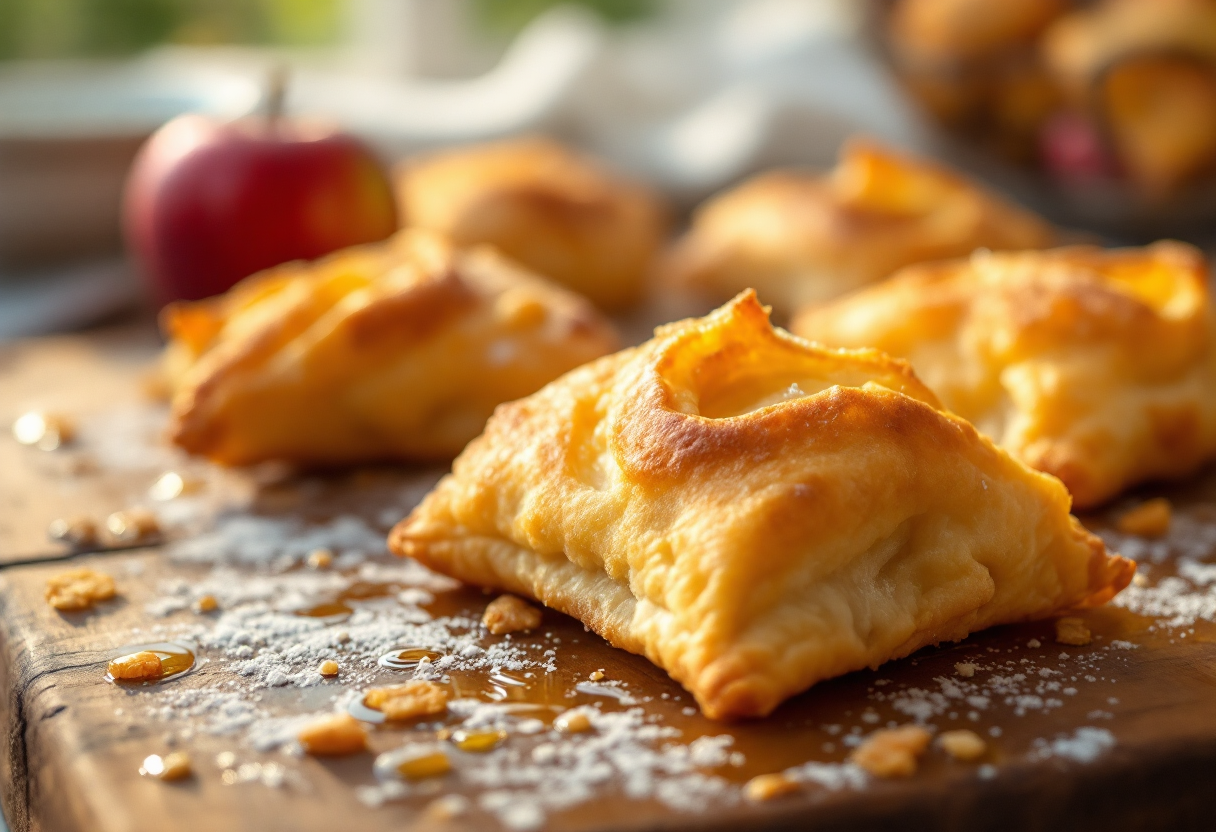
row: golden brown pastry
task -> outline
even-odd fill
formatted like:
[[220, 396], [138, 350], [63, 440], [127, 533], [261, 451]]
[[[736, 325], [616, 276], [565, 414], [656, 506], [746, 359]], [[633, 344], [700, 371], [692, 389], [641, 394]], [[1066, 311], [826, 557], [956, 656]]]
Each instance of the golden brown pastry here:
[[531, 393], [562, 373], [617, 347], [613, 329], [586, 300], [536, 277], [486, 247], [463, 251], [431, 232], [404, 231], [384, 243], [349, 249], [311, 264], [292, 263], [247, 279], [223, 296], [199, 302], [170, 305], [161, 316], [169, 342], [166, 359], [173, 390], [170, 437], [186, 450], [229, 465], [279, 460], [310, 464], [341, 464], [372, 460], [420, 460], [452, 458], [478, 433], [497, 404]]
[[555, 142], [533, 137], [460, 148], [409, 162], [396, 175], [403, 224], [443, 232], [459, 244], [489, 243], [533, 270], [582, 293], [604, 309], [616, 310], [640, 300], [653, 256], [666, 239], [667, 214], [655, 195], [642, 185], [613, 174]]
[[974, 248], [1013, 249], [1048, 246], [1054, 239], [1053, 229], [1034, 215], [1010, 204], [938, 165], [893, 151], [868, 140], [852, 140], [844, 146], [838, 166], [825, 177], [786, 170], [761, 175], [711, 200], [697, 211], [692, 228], [675, 250], [668, 272], [672, 279], [724, 298], [751, 287], [781, 314], [790, 314], [803, 304], [825, 300], [885, 277], [907, 264], [970, 253]]
[[899, 76], [911, 93], [937, 117], [1017, 161], [1029, 161], [1035, 151], [1035, 131], [1057, 102], [1058, 94], [1040, 59], [1035, 41], [1043, 29], [1070, 6], [1065, 0], [895, 0], [888, 18], [886, 30], [889, 52]]
[[1206, 281], [1207, 265], [1199, 251], [1181, 243], [1163, 242], [1141, 249], [1104, 250], [1093, 247], [1070, 247], [1041, 252], [975, 255], [967, 259], [911, 267], [890, 280], [837, 301], [806, 310], [792, 324], [799, 335], [834, 346], [869, 345], [907, 359], [946, 405], [1030, 466], [1061, 478], [1081, 508], [1097, 505], [1139, 481], [1187, 475], [1216, 454], [1216, 334]]
[[1043, 40], [1043, 51], [1055, 77], [1077, 107], [1093, 114], [1127, 173], [1149, 194], [1163, 194], [1216, 167], [1216, 3], [1211, 0], [1105, 0], [1060, 19], [1048, 30]]
[[824, 350], [770, 326], [765, 310], [749, 291], [709, 316], [662, 326], [651, 341], [581, 367], [529, 397], [501, 407], [436, 488], [390, 535], [390, 548], [462, 581], [530, 596], [575, 617], [620, 648], [643, 654], [683, 684], [713, 719], [762, 715], [819, 680], [907, 655], [922, 646], [958, 639], [989, 625], [1044, 617], [1059, 610], [1102, 603], [1127, 584], [1135, 566], [1105, 549], [1069, 515], [1069, 496], [1058, 480], [1029, 470], [939, 405], [904, 363], [874, 351]]

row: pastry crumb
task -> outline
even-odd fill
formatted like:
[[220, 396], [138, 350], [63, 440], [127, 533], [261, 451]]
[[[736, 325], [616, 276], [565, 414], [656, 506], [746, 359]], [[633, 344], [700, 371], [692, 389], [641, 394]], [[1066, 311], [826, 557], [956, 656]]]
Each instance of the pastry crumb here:
[[338, 675], [340, 671], [338, 663], [333, 660], [325, 660], [319, 666], [318, 671], [322, 677], [334, 677]]
[[915, 725], [907, 725], [893, 729], [882, 729], [871, 734], [850, 754], [850, 760], [874, 776], [886, 778], [911, 776], [916, 772], [918, 757], [924, 752], [932, 737], [926, 729]]
[[367, 746], [367, 735], [364, 726], [350, 714], [342, 713], [326, 717], [308, 725], [300, 731], [297, 738], [304, 751], [315, 756], [342, 756], [365, 751]]
[[771, 800], [793, 793], [799, 789], [798, 784], [783, 774], [761, 774], [748, 781], [744, 788], [745, 797], [749, 800], [759, 802]]
[[554, 722], [554, 727], [564, 733], [582, 733], [591, 730], [592, 725], [587, 713], [581, 709], [570, 709], [559, 715]]
[[1066, 617], [1056, 620], [1056, 641], [1062, 644], [1074, 646], [1082, 646], [1088, 644], [1092, 641], [1092, 634], [1085, 622], [1081, 618], [1071, 617]]
[[464, 814], [470, 809], [470, 801], [462, 795], [450, 794], [433, 800], [425, 809], [424, 815], [427, 819], [437, 821], [449, 820]]
[[141, 651], [111, 660], [108, 664], [107, 670], [112, 679], [126, 681], [153, 681], [163, 677], [163, 664], [161, 658], [155, 653], [148, 651]]
[[398, 721], [443, 713], [447, 708], [448, 692], [433, 682], [421, 680], [413, 680], [400, 685], [372, 689], [367, 692], [363, 701], [367, 707], [381, 711], [387, 720]]
[[218, 609], [218, 600], [212, 595], [208, 594], [202, 596], [196, 601], [194, 606], [196, 611], [202, 613], [212, 612]]
[[603, 669], [598, 669], [589, 673], [589, 679], [592, 681], [600, 681], [605, 678], [605, 674]]
[[1040, 641], [1035, 638], [1031, 638], [1027, 643], [1027, 647], [1031, 649], [1036, 649], [1042, 646]]
[[1137, 587], [1146, 587], [1149, 583], [1148, 578], [1143, 574], [1138, 572], [1133, 577], [1132, 584]]
[[947, 754], [957, 760], [970, 762], [978, 759], [986, 753], [987, 744], [980, 736], [971, 730], [963, 729], [946, 731], [937, 738], [937, 742]]
[[127, 545], [144, 542], [154, 537], [160, 533], [160, 526], [154, 514], [145, 508], [135, 507], [127, 510], [112, 513], [106, 520], [106, 527], [116, 543], [120, 545]]
[[334, 559], [333, 554], [329, 549], [320, 548], [310, 551], [306, 557], [306, 563], [309, 568], [318, 570], [327, 568], [331, 566]]
[[79, 568], [58, 574], [48, 579], [45, 597], [50, 605], [59, 611], [81, 611], [89, 609], [97, 602], [113, 598], [116, 593], [115, 583], [110, 576], [87, 568]]
[[481, 623], [493, 634], [497, 635], [533, 629], [541, 623], [541, 614], [539, 610], [518, 597], [510, 594], [502, 594], [487, 606]]
[[978, 668], [974, 663], [963, 662], [954, 664], [956, 674], [965, 678], [969, 678], [974, 676]]
[[91, 547], [97, 543], [98, 537], [98, 528], [94, 520], [88, 517], [81, 516], [68, 519], [61, 518], [53, 521], [48, 528], [48, 537], [53, 540], [67, 544], [76, 549]]
[[1124, 513], [1116, 522], [1116, 528], [1120, 533], [1150, 538], [1162, 537], [1168, 533], [1172, 516], [1172, 506], [1167, 498], [1156, 498], [1147, 501]]
[[186, 753], [181, 751], [175, 751], [163, 757], [159, 755], [150, 755], [146, 757], [139, 770], [140, 775], [151, 777], [168, 782], [183, 780], [192, 775], [192, 767], [190, 759]]

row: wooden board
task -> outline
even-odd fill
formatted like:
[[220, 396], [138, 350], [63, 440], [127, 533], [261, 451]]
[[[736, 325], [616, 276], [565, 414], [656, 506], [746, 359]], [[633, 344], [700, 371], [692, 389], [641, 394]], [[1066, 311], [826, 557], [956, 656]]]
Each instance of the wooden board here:
[[[624, 796], [624, 761], [582, 801], [547, 812], [547, 828], [558, 830], [727, 829], [1208, 829], [1216, 806], [1209, 780], [1216, 767], [1216, 630], [1207, 623], [1171, 629], [1124, 610], [1108, 607], [1085, 615], [1096, 637], [1087, 647], [1058, 646], [1051, 622], [997, 629], [866, 672], [819, 685], [764, 720], [724, 727], [689, 711], [689, 697], [646, 660], [614, 650], [572, 620], [548, 611], [542, 629], [511, 642], [537, 660], [560, 639], [554, 672], [533, 679], [522, 697], [564, 705], [599, 702], [604, 712], [623, 712], [627, 705], [574, 689], [597, 669], [639, 701], [647, 720], [680, 733], [655, 745], [683, 746], [702, 736], [732, 735], [734, 762], [707, 761], [699, 770], [719, 783], [697, 808], [674, 808], [652, 790], [640, 801]], [[372, 753], [324, 761], [252, 748], [245, 734], [210, 734], [203, 715], [176, 715], [164, 703], [189, 691], [259, 696], [260, 719], [325, 712], [344, 690], [401, 678], [378, 667], [366, 651], [342, 656], [349, 671], [332, 684], [268, 686], [251, 695], [218, 650], [203, 648], [197, 671], [157, 686], [122, 688], [103, 681], [106, 660], [156, 629], [209, 627], [207, 618], [185, 608], [157, 618], [148, 611], [174, 582], [187, 587], [206, 581], [216, 565], [175, 561], [162, 546], [135, 551], [82, 556], [80, 562], [116, 576], [121, 596], [89, 613], [61, 615], [42, 601], [46, 578], [64, 568], [62, 563], [10, 565], [0, 570], [0, 671], [6, 692], [2, 717], [7, 742], [0, 767], [4, 811], [13, 830], [315, 829], [495, 829], [498, 817], [476, 807], [488, 788], [466, 780], [463, 768], [414, 795], [373, 808], [359, 799], [358, 789], [373, 784]], [[441, 472], [397, 468], [283, 479], [282, 472], [220, 473], [173, 456], [135, 453], [113, 466], [116, 451], [94, 433], [79, 449], [47, 454], [0, 440], [0, 563], [60, 554], [43, 536], [50, 518], [82, 513], [98, 516], [146, 500], [146, 488], [166, 464], [192, 467], [212, 494], [171, 537], [188, 537], [216, 517], [306, 518], [318, 524], [339, 516], [359, 518], [381, 531]], [[153, 409], [139, 403], [139, 375], [156, 348], [150, 332], [138, 329], [24, 343], [0, 352], [0, 422], [33, 405], [69, 411], [86, 424], [147, 428]], [[808, 784], [796, 795], [759, 805], [740, 800], [737, 786], [752, 776], [814, 761], [839, 765], [849, 753], [844, 736], [918, 718], [937, 729], [972, 727], [990, 742], [983, 768], [930, 751], [915, 777], [835, 790]], [[1209, 476], [1169, 491], [1192, 532], [1213, 525], [1208, 507], [1216, 480]], [[187, 749], [197, 774], [181, 784], [168, 784], [137, 776], [144, 755]], [[436, 615], [478, 617], [487, 599], [475, 590], [439, 592], [426, 608]], [[1082, 726], [1109, 732], [1114, 745], [1082, 762], [1066, 743]], [[437, 794], [467, 794], [475, 808], [446, 822], [427, 818], [426, 808]], [[271, 772], [286, 785], [226, 784], [216, 755], [234, 753], [230, 779]], [[410, 726], [372, 733], [373, 750], [384, 751], [427, 731]], [[500, 753], [508, 760], [525, 760], [544, 735], [510, 735]], [[973, 684], [989, 693], [984, 707], [974, 707], [955, 688]], [[1170, 574], [1168, 558], [1148, 573], [1154, 582]], [[975, 677], [960, 677], [955, 664], [978, 664]], [[249, 566], [248, 581], [279, 573]], [[481, 635], [487, 647], [504, 639]]]

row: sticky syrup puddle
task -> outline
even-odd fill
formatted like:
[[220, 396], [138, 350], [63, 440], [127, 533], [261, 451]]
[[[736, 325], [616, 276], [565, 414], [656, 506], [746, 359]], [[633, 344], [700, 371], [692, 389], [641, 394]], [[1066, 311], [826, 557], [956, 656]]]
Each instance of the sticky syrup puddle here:
[[320, 619], [330, 623], [340, 623], [353, 614], [355, 607], [350, 603], [393, 596], [405, 587], [397, 582], [379, 583], [363, 581], [355, 581], [348, 588], [337, 594], [333, 599], [305, 608], [293, 611], [295, 615]]

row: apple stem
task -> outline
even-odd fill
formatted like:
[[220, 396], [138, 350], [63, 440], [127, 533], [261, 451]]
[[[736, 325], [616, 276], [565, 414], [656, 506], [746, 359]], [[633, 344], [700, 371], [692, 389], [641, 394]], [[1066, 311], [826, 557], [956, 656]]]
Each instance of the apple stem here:
[[288, 67], [284, 64], [277, 64], [269, 70], [263, 104], [264, 112], [271, 128], [274, 129], [283, 112], [289, 73]]

